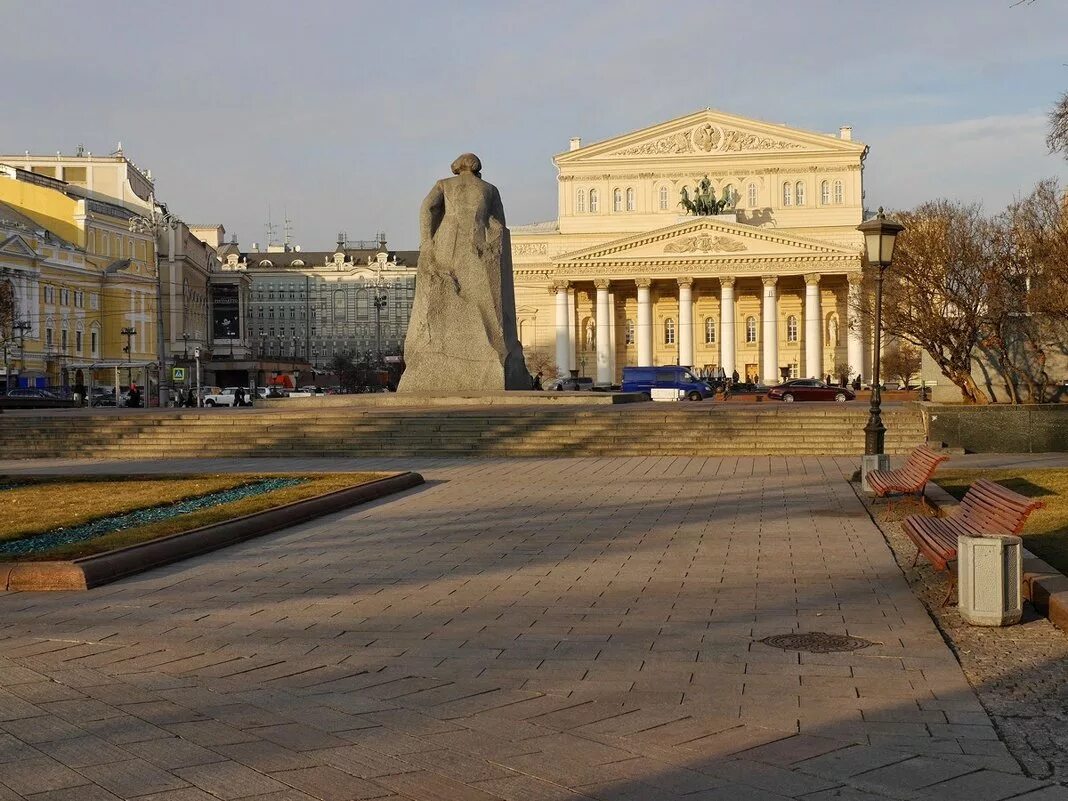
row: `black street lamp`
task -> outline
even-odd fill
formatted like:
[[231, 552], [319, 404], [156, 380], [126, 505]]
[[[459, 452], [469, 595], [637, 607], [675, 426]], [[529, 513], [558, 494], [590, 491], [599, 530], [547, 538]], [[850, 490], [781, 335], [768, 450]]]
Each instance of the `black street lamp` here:
[[865, 427], [865, 456], [884, 455], [885, 427], [881, 419], [881, 388], [880, 365], [883, 277], [892, 262], [896, 237], [905, 229], [904, 225], [887, 219], [881, 206], [876, 217], [861, 224], [856, 228], [864, 235], [867, 258], [870, 265], [876, 268], [876, 297], [874, 331], [873, 384], [869, 419]]

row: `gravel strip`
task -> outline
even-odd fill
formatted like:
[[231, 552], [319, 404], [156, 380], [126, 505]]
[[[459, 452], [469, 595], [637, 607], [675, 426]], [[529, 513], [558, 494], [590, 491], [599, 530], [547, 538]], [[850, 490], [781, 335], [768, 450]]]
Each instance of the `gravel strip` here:
[[1068, 637], [1025, 602], [1022, 622], [1005, 628], [971, 626], [963, 622], [955, 605], [940, 607], [946, 591], [946, 578], [921, 558], [918, 568], [910, 567], [916, 549], [901, 529], [900, 519], [917, 511], [915, 505], [895, 503], [893, 514], [888, 516], [885, 503], [880, 501], [873, 510], [870, 498], [853, 485], [883, 533], [915, 594], [921, 599], [959, 661], [966, 676], [996, 726], [1000, 737], [1028, 775], [1068, 785]]

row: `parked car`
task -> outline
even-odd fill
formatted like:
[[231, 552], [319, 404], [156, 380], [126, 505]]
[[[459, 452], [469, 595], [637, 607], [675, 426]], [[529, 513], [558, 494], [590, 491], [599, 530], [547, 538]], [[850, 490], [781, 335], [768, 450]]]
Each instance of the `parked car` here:
[[794, 379], [768, 389], [767, 398], [774, 400], [780, 400], [784, 402], [805, 401], [830, 401], [843, 402], [855, 400], [856, 396], [852, 389], [827, 384], [819, 379]]
[[50, 391], [38, 388], [25, 387], [23, 388], [15, 388], [6, 393], [7, 397], [16, 398], [44, 399], [51, 400], [61, 400], [60, 396]]
[[556, 379], [548, 384], [544, 389], [555, 391], [591, 391], [594, 386], [593, 379], [588, 377], [571, 377], [569, 376]]
[[688, 400], [698, 401], [713, 397], [714, 390], [711, 384], [696, 377], [689, 368], [678, 366], [661, 366], [657, 367], [624, 367], [621, 388], [623, 392], [639, 392], [652, 396], [652, 389], [676, 390]]
[[231, 389], [229, 393], [217, 386], [204, 386], [201, 390], [201, 394], [203, 405], [209, 407], [223, 406], [232, 407], [235, 405], [235, 397]]

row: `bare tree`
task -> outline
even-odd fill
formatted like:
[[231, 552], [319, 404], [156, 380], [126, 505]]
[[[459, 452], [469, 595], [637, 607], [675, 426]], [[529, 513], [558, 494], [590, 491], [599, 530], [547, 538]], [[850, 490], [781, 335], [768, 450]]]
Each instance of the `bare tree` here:
[[555, 354], [543, 348], [524, 349], [524, 357], [528, 371], [533, 375], [542, 373], [542, 383], [547, 383], [560, 377], [560, 372], [556, 363]]
[[[992, 294], [988, 314], [988, 335], [983, 345], [1005, 380], [1007, 391], [1012, 402], [1044, 402], [1050, 399], [1051, 381], [1046, 369], [1047, 360], [1055, 352], [1068, 356], [1068, 211], [1066, 194], [1054, 179], [1039, 183], [1029, 196], [1013, 203], [999, 219], [998, 260], [1002, 267], [994, 278], [998, 290]], [[1026, 391], [1026, 399], [1020, 393], [1021, 385]]]
[[[991, 226], [978, 205], [939, 200], [893, 215], [907, 227], [898, 239], [892, 268], [886, 272], [884, 283], [883, 323], [884, 333], [926, 350], [945, 376], [960, 388], [966, 402], [985, 404], [990, 400], [972, 377], [973, 356], [983, 337], [986, 310], [992, 290], [991, 279], [997, 267], [991, 258]], [[859, 294], [861, 310], [872, 314], [875, 296], [873, 270], [869, 267], [866, 271], [867, 289]]]
[[1055, 104], [1049, 115], [1050, 129], [1046, 141], [1051, 152], [1060, 152], [1068, 159], [1068, 92], [1064, 92]]
[[887, 376], [899, 380], [903, 387], [910, 387], [913, 377], [918, 374], [921, 368], [921, 352], [916, 348], [905, 341], [887, 350], [882, 357], [881, 363], [883, 370]]

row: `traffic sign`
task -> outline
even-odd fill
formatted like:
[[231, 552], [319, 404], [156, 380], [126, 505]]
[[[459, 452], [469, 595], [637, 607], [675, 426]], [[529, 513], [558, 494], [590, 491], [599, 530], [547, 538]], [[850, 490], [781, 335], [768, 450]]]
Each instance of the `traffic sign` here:
[[186, 368], [182, 367], [173, 367], [172, 370], [172, 377], [173, 381], [178, 382], [182, 382], [186, 380]]

